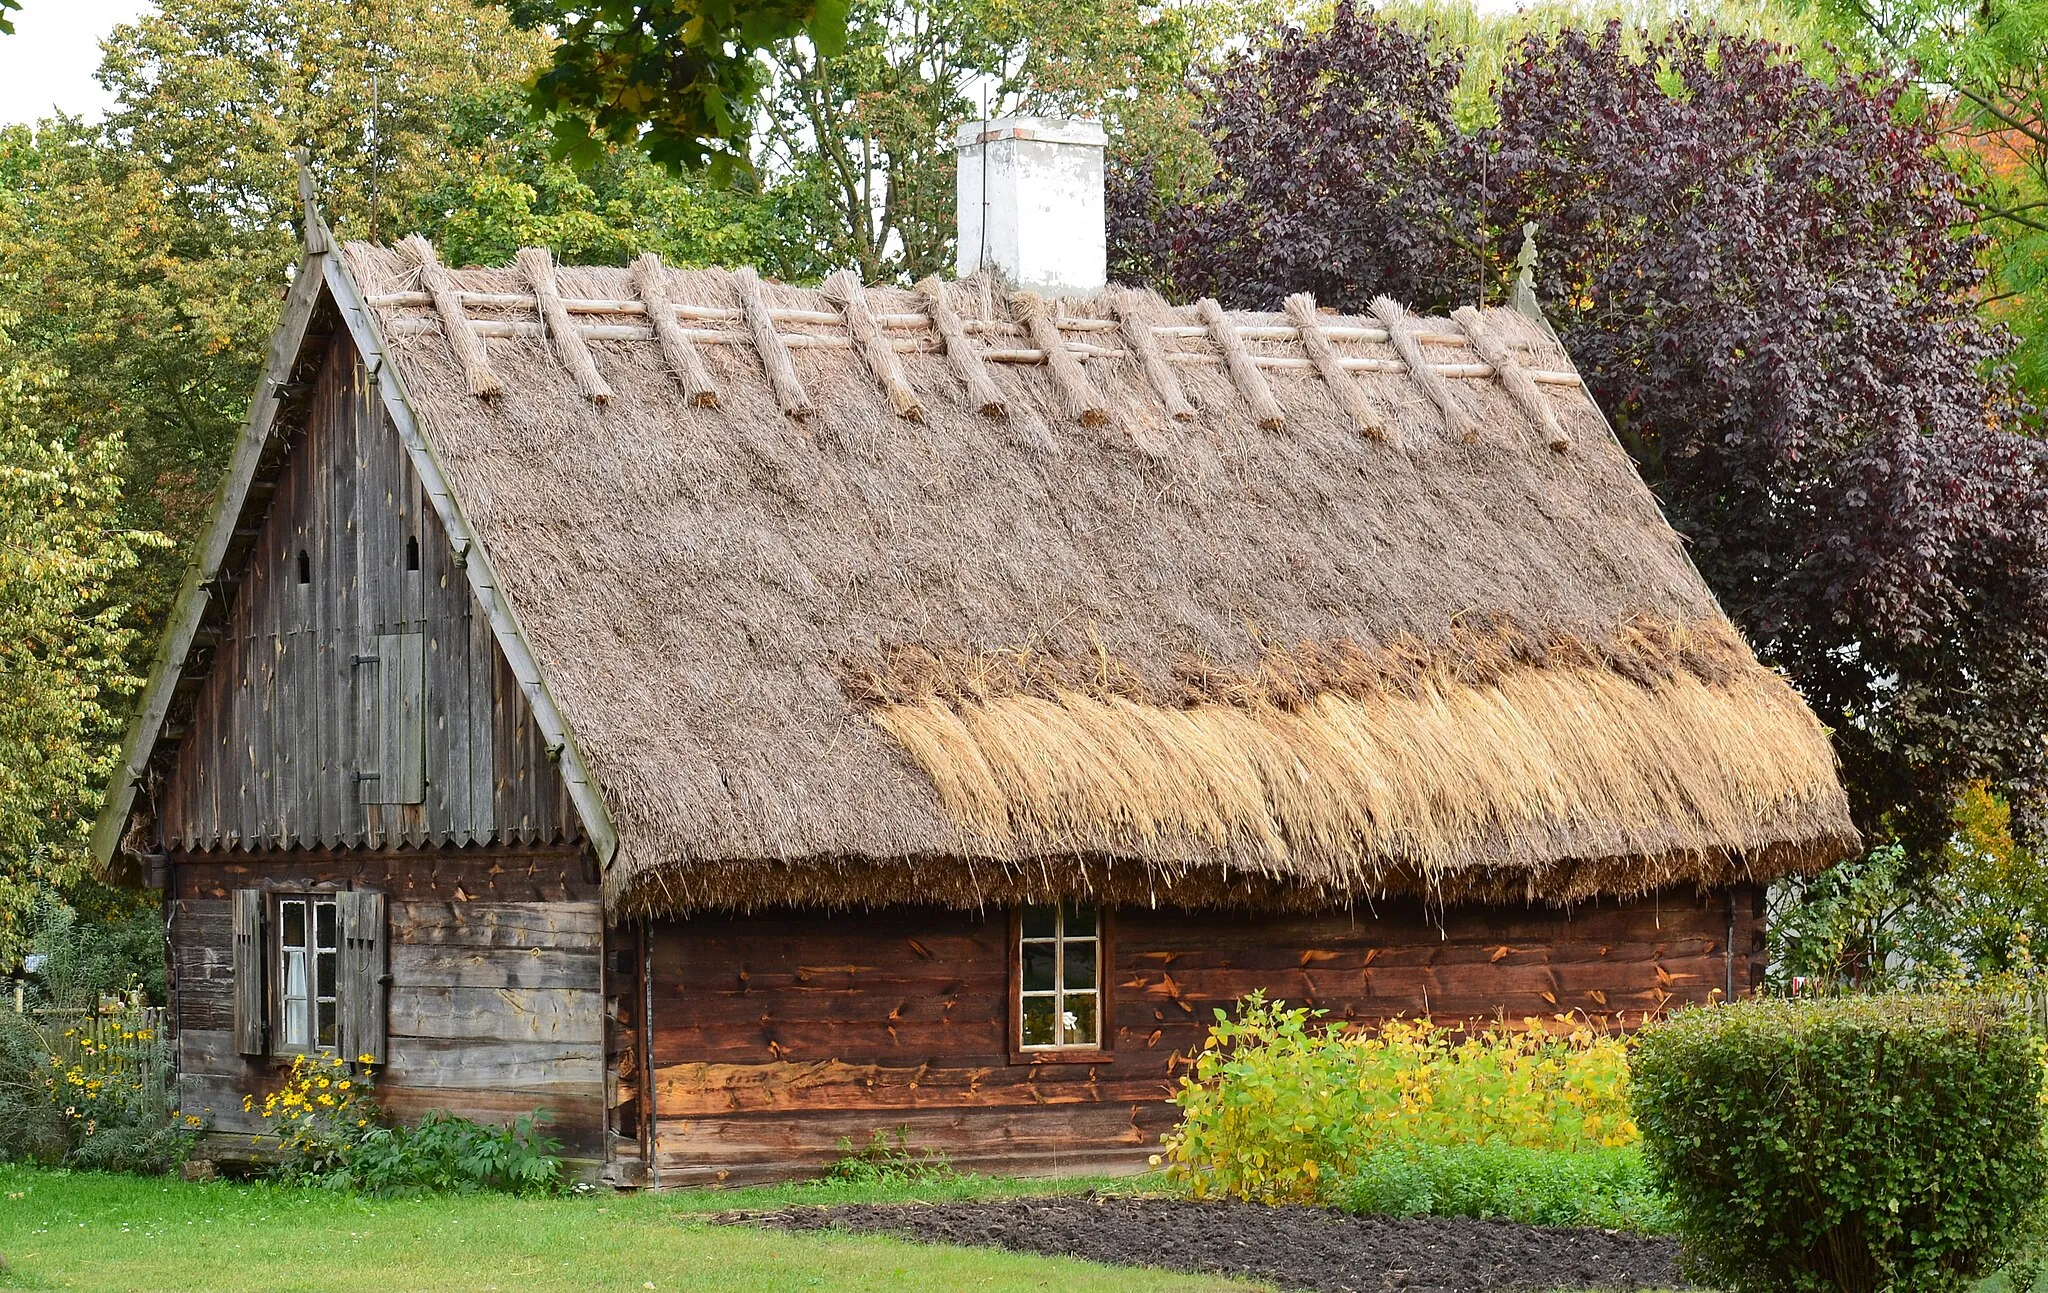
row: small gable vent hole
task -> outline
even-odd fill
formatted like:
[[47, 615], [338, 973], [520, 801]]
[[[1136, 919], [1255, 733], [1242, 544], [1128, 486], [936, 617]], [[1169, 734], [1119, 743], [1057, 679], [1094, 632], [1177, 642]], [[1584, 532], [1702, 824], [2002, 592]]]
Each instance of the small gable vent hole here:
[[303, 586], [311, 584], [311, 573], [309, 556], [307, 550], [301, 549], [297, 557], [297, 583]]
[[420, 568], [420, 551], [419, 542], [416, 536], [409, 536], [406, 541], [405, 564], [405, 569], [410, 572], [417, 572]]

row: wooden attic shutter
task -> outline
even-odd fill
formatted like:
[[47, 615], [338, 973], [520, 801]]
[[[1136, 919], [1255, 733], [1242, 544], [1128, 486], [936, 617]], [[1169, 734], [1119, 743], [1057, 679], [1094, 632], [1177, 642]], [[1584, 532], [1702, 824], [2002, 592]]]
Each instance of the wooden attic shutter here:
[[339, 986], [342, 1058], [352, 1062], [385, 1063], [387, 1054], [388, 944], [385, 895], [381, 892], [354, 890], [337, 894], [342, 940]]
[[267, 1052], [267, 997], [264, 983], [265, 953], [263, 892], [258, 889], [238, 889], [233, 892], [231, 906], [233, 1001], [233, 1028], [237, 1052], [243, 1055], [261, 1055]]
[[420, 631], [374, 635], [365, 640], [369, 650], [357, 656], [355, 674], [358, 697], [358, 802], [374, 804], [418, 804], [425, 799], [425, 720], [424, 703], [425, 635]]

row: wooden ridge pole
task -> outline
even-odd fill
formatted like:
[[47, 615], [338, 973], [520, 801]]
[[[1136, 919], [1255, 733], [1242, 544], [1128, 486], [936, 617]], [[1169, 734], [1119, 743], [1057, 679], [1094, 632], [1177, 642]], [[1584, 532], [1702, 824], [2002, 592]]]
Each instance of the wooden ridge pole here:
[[948, 299], [943, 281], [936, 276], [929, 276], [918, 283], [915, 290], [926, 308], [943, 344], [945, 353], [954, 371], [983, 415], [998, 418], [1007, 417], [1006, 402], [968, 336], [963, 321]]
[[1224, 361], [1234, 383], [1249, 405], [1257, 424], [1265, 430], [1279, 430], [1284, 426], [1285, 417], [1263, 374], [1247, 349], [1243, 340], [1216, 300], [1205, 297], [1197, 302], [1197, 312], [1224, 356]]
[[784, 412], [791, 416], [801, 418], [811, 416], [815, 410], [797, 374], [787, 345], [775, 329], [758, 274], [752, 267], [743, 267], [732, 272], [732, 279], [741, 300], [743, 315], [770, 383]]
[[1451, 434], [1467, 441], [1476, 438], [1478, 428], [1457, 399], [1447, 380], [1428, 362], [1415, 335], [1415, 330], [1402, 307], [1389, 297], [1380, 296], [1372, 304], [1372, 310], [1387, 329], [1391, 343], [1408, 368], [1411, 379], [1427, 394], [1440, 411]]
[[842, 269], [827, 278], [821, 286], [822, 295], [840, 310], [849, 334], [898, 416], [914, 421], [923, 421], [925, 414], [923, 403], [910, 383], [896, 352], [876, 320], [859, 277], [850, 270]]
[[1496, 375], [1522, 410], [1542, 427], [1547, 437], [1548, 447], [1557, 452], [1567, 452], [1571, 446], [1571, 440], [1558, 421], [1554, 409], [1508, 346], [1489, 328], [1480, 312], [1470, 305], [1456, 309], [1452, 317], [1461, 327], [1482, 359], [1494, 368]]
[[658, 253], [649, 252], [636, 259], [631, 266], [631, 281], [646, 310], [670, 371], [683, 387], [686, 403], [700, 407], [716, 407], [720, 400], [720, 392], [695, 344], [679, 322], [675, 305], [668, 292], [665, 267]]
[[550, 252], [540, 248], [523, 248], [515, 255], [515, 264], [535, 292], [538, 309], [559, 358], [575, 379], [582, 394], [593, 403], [606, 404], [613, 398], [613, 392], [597, 368], [587, 340], [576, 323], [572, 320], [557, 286], [555, 268]]
[[451, 276], [440, 262], [430, 242], [416, 233], [401, 242], [401, 249], [415, 262], [425, 287], [441, 320], [442, 327], [473, 396], [488, 399], [502, 395], [504, 387], [490, 365], [484, 341], [476, 332], [465, 310]]
[[1284, 312], [1296, 326], [1303, 349], [1340, 407], [1348, 414], [1357, 429], [1369, 438], [1384, 441], [1387, 437], [1385, 425], [1371, 405], [1358, 382], [1344, 367], [1332, 341], [1321, 326], [1313, 294], [1301, 293], [1287, 297]]
[[1090, 382], [1081, 363], [1069, 350], [1043, 298], [1036, 293], [1018, 292], [1011, 297], [1012, 308], [1026, 326], [1032, 341], [1043, 353], [1055, 386], [1066, 412], [1086, 427], [1100, 427], [1111, 421], [1108, 406]]

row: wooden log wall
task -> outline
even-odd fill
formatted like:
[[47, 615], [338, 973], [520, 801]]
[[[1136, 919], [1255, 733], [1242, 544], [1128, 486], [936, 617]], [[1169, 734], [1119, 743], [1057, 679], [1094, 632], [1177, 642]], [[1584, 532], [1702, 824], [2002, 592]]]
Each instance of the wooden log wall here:
[[1032, 1173], [1140, 1168], [1174, 1118], [1166, 1100], [1215, 1014], [1254, 989], [1358, 1023], [1426, 1013], [1448, 1022], [1581, 1011], [1623, 1028], [1674, 1004], [1707, 1000], [1712, 989], [1746, 991], [1760, 973], [1761, 920], [1755, 891], [1667, 894], [1575, 910], [1458, 908], [1433, 921], [1417, 903], [1390, 903], [1373, 912], [1304, 916], [1121, 910], [1111, 916], [1112, 1059], [1099, 1063], [1012, 1063], [1007, 1036], [1008, 918], [918, 908], [875, 913], [698, 918], [655, 925], [651, 933], [656, 1168], [661, 1186], [740, 1182], [813, 1174], [838, 1157], [841, 1138], [864, 1145], [875, 1131], [908, 1127], [912, 1144], [935, 1148], [966, 1168]]
[[565, 1156], [593, 1165], [605, 1155], [603, 916], [595, 866], [581, 849], [538, 848], [373, 854], [344, 851], [282, 855], [174, 855], [168, 952], [183, 1112], [204, 1117], [218, 1136], [261, 1132], [261, 1118], [242, 1112], [242, 1097], [277, 1089], [291, 1058], [237, 1055], [232, 1028], [230, 896], [235, 889], [354, 885], [386, 891], [390, 951], [389, 1062], [377, 1076], [377, 1096], [389, 1111], [409, 1121], [435, 1109], [498, 1124], [540, 1108], [552, 1118], [546, 1131], [563, 1142]]
[[232, 611], [158, 805], [163, 845], [171, 850], [567, 843], [579, 838], [578, 821], [532, 714], [495, 642], [486, 619], [351, 342], [343, 335], [332, 341], [315, 386], [306, 429], [289, 451], [247, 569], [238, 573]]

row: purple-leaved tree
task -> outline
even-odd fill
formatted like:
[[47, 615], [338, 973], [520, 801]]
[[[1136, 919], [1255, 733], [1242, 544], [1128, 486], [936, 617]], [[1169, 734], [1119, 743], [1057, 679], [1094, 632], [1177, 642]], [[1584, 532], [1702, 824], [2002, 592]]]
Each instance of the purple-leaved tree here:
[[1271, 51], [1237, 57], [1209, 79], [1202, 121], [1219, 169], [1201, 192], [1157, 195], [1145, 175], [1121, 171], [1112, 183], [1112, 255], [1120, 271], [1182, 296], [1208, 292], [1236, 306], [1274, 308], [1288, 291], [1313, 290], [1324, 303], [1359, 311], [1382, 290], [1434, 309], [1502, 290], [1525, 220], [1538, 226], [1541, 304], [1722, 602], [1767, 660], [1786, 670], [1835, 731], [1859, 825], [1932, 853], [1961, 782], [1987, 777], [2027, 804], [2048, 784], [2048, 458], [1998, 359], [2003, 340], [1976, 312], [1980, 268], [1957, 181], [1927, 131], [1898, 112], [1896, 82], [1809, 74], [1783, 49], [1681, 22], [1631, 55], [1619, 26], [1525, 38], [1494, 88], [1497, 125], [1461, 133], [1449, 115], [1459, 56], [1425, 34], [1378, 21], [1344, 3], [1326, 30], [1288, 33]]

